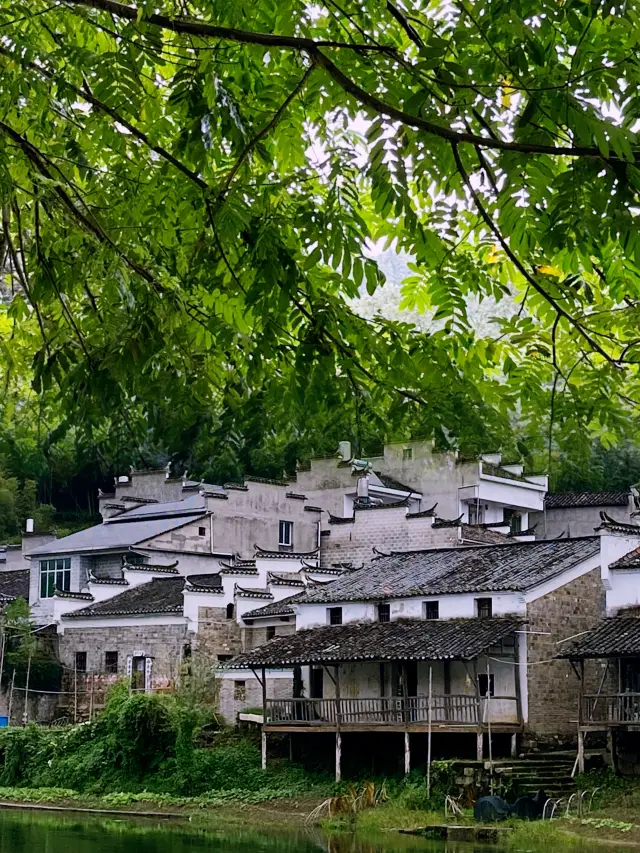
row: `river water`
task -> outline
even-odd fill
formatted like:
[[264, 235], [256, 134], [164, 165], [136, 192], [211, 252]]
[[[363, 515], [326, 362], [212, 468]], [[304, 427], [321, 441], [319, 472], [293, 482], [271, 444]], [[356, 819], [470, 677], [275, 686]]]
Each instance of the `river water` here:
[[[0, 812], [0, 853], [206, 853], [315, 853], [477, 853], [505, 853], [495, 846], [429, 841], [392, 832], [366, 839], [346, 833], [329, 837], [316, 830], [283, 833], [267, 832], [263, 834], [255, 831], [225, 833], [223, 826], [219, 831], [199, 830], [188, 823], [178, 824], [124, 818], [120, 820], [68, 815], [50, 815], [45, 813], [4, 810]], [[508, 853], [557, 853], [527, 844], [521, 851], [511, 848]], [[571, 847], [571, 853], [602, 853], [603, 848], [587, 845], [579, 848]]]

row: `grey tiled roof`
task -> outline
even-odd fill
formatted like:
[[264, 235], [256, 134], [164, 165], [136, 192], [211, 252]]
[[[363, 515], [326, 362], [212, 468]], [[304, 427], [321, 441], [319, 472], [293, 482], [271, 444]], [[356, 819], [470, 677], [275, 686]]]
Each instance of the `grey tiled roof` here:
[[605, 530], [609, 530], [613, 532], [628, 533], [633, 535], [640, 536], [640, 527], [636, 524], [632, 524], [623, 520], [620, 521], [614, 518], [603, 511], [600, 512], [601, 523], [599, 527], [595, 528], [598, 531], [602, 529]]
[[546, 495], [545, 504], [548, 509], [582, 507], [596, 507], [617, 506], [624, 507], [628, 506], [629, 493], [625, 492], [566, 492], [562, 493], [551, 493]]
[[463, 540], [489, 545], [509, 544], [514, 541], [508, 535], [492, 529], [489, 529], [481, 525], [476, 525], [460, 524], [461, 532]]
[[422, 660], [453, 659], [470, 660], [515, 631], [521, 624], [515, 619], [451, 619], [422, 621], [394, 621], [386, 623], [350, 623], [339, 626], [327, 626], [301, 631], [289, 636], [276, 637], [269, 643], [237, 657], [229, 664], [232, 668], [293, 666], [310, 663], [376, 660]]
[[168, 613], [175, 614], [183, 614], [183, 599], [184, 577], [170, 577], [166, 578], [154, 578], [150, 582], [133, 587], [111, 598], [82, 609], [65, 614], [62, 618], [67, 619], [92, 618], [115, 616], [122, 616], [160, 614]]
[[[203, 516], [202, 510], [194, 509], [189, 516], [153, 518], [153, 519], [131, 515], [127, 512], [119, 515], [103, 523], [40, 546], [32, 551], [31, 555], [67, 554], [78, 552], [102, 551], [116, 549], [125, 550], [130, 547], [182, 526]], [[157, 505], [147, 505], [139, 509], [157, 509]]]
[[381, 482], [383, 486], [389, 489], [410, 493], [414, 492], [418, 494], [422, 494], [418, 490], [404, 484], [391, 476], [375, 470], [376, 475]]
[[298, 560], [305, 557], [313, 557], [318, 554], [319, 548], [309, 551], [279, 551], [262, 548], [258, 545], [255, 545], [256, 550], [255, 557], [262, 559], [294, 559]]
[[640, 617], [618, 617], [604, 618], [594, 630], [562, 648], [559, 657], [579, 659], [613, 656], [640, 656]]
[[309, 602], [332, 602], [356, 600], [372, 600], [421, 595], [435, 595], [455, 593], [528, 590], [599, 553], [600, 537], [589, 537], [561, 540], [543, 540], [502, 545], [465, 548], [432, 549], [421, 551], [399, 552], [380, 556], [370, 564], [323, 586], [307, 590], [305, 600]]
[[305, 593], [298, 593], [296, 594], [271, 603], [243, 614], [243, 620], [275, 616], [294, 615], [294, 605]]
[[609, 569], [635, 569], [640, 568], [640, 547], [638, 547], [609, 565]]
[[208, 574], [200, 574], [190, 575], [186, 577], [187, 588], [196, 591], [200, 592], [223, 593], [223, 587], [220, 573], [212, 573]]
[[0, 572], [0, 596], [4, 599], [11, 599], [19, 597], [24, 597], [27, 601], [29, 597], [29, 583], [30, 569], [23, 570], [10, 570]]

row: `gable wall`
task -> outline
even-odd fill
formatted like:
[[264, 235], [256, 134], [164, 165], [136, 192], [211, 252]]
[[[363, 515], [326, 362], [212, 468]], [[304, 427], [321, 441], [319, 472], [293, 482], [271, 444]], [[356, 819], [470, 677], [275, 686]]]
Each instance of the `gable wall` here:
[[[526, 614], [528, 620], [526, 642], [528, 666], [527, 670], [529, 715], [528, 728], [533, 735], [544, 739], [556, 734], [574, 741], [576, 735], [579, 691], [579, 682], [568, 661], [553, 661], [541, 664], [537, 662], [550, 660], [559, 652], [559, 641], [593, 628], [605, 614], [605, 592], [600, 576], [600, 569], [596, 568], [586, 574], [526, 605]], [[596, 692], [602, 676], [602, 667], [599, 662], [586, 661], [585, 666], [586, 692]]]

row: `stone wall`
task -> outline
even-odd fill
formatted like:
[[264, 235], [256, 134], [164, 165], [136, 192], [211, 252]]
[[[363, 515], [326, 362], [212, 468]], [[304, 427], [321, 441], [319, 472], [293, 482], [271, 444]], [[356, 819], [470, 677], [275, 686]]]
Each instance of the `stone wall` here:
[[[551, 660], [559, 651], [559, 641], [593, 628], [606, 612], [605, 592], [600, 577], [600, 568], [596, 569], [527, 605], [527, 637], [528, 663], [533, 665], [528, 668], [529, 719], [528, 730], [535, 737], [543, 740], [557, 736], [572, 741], [576, 739], [579, 695], [579, 681], [568, 660], [535, 665], [539, 661]], [[585, 692], [596, 692], [602, 677], [602, 666], [600, 661], [586, 661], [585, 666]]]
[[127, 656], [139, 655], [152, 658], [152, 688], [167, 687], [174, 683], [179, 675], [184, 647], [188, 640], [186, 624], [169, 624], [163, 625], [147, 624], [142, 617], [138, 626], [132, 627], [115, 626], [111, 627], [81, 628], [65, 627], [65, 633], [59, 636], [59, 658], [67, 672], [74, 672], [76, 652], [84, 651], [87, 655], [87, 672], [105, 673], [105, 652], [118, 651], [118, 676], [126, 677]]
[[226, 607], [199, 607], [198, 612], [198, 633], [192, 636], [192, 648], [193, 654], [210, 659], [213, 664], [217, 663], [219, 655], [227, 656], [239, 654], [243, 650], [242, 635], [242, 629], [234, 619], [226, 619]]
[[[237, 721], [237, 715], [246, 709], [255, 709], [255, 713], [262, 713], [262, 688], [260, 683], [255, 677], [246, 677], [243, 673], [239, 673], [237, 678], [227, 677], [220, 680], [219, 699], [219, 711], [225, 723], [229, 725], [235, 725]], [[293, 677], [284, 677], [280, 678], [268, 677], [266, 681], [267, 687], [267, 698], [282, 699], [290, 699], [293, 694]]]
[[381, 507], [374, 509], [356, 510], [353, 522], [344, 523], [331, 523], [322, 536], [322, 566], [329, 566], [343, 562], [350, 562], [357, 566], [369, 563], [374, 556], [373, 547], [383, 552], [441, 547], [451, 547], [457, 545], [458, 527], [432, 527], [433, 517], [408, 517], [406, 507], [401, 507]]
[[[244, 645], [246, 651], [254, 649], [268, 641], [267, 634], [268, 628], [265, 626], [247, 627], [244, 632], [245, 636]], [[294, 621], [290, 623], [284, 623], [273, 626], [275, 629], [275, 637], [286, 636], [290, 636], [296, 633], [296, 626]]]

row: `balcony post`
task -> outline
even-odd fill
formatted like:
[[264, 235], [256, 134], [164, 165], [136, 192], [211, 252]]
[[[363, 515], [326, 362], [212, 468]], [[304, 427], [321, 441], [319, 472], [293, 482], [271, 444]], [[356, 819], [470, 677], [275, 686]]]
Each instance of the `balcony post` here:
[[334, 668], [335, 674], [334, 682], [335, 688], [336, 717], [336, 725], [339, 731], [342, 717], [341, 712], [341, 704], [340, 681], [340, 665], [336, 664]]

